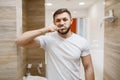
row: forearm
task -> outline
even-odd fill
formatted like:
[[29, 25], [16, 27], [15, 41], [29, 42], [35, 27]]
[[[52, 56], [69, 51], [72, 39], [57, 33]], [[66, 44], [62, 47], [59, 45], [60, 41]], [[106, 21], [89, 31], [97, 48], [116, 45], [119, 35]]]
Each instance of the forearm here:
[[85, 80], [95, 80], [94, 77], [94, 72], [93, 68], [89, 67], [91, 68], [86, 68], [85, 71]]
[[21, 46], [25, 45], [30, 42], [36, 37], [43, 34], [47, 33], [49, 30], [47, 28], [44, 28], [36, 30], [28, 31], [24, 33], [18, 38], [16, 40], [16, 44], [21, 45]]

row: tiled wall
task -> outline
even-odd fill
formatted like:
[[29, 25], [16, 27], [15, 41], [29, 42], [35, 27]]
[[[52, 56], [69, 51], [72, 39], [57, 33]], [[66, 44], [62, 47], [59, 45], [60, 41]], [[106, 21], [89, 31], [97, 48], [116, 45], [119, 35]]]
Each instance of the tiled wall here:
[[[27, 25], [25, 26], [24, 26], [23, 31], [27, 31], [32, 30], [43, 28], [45, 23], [45, 13], [44, 0], [26, 0], [26, 7], [22, 7], [25, 8], [26, 8], [26, 16], [24, 14], [23, 18], [24, 16], [24, 20], [26, 18], [25, 23], [28, 23], [24, 25]], [[24, 49], [26, 50], [25, 52], [27, 59], [27, 64], [33, 64], [32, 69], [31, 67], [30, 71], [32, 75], [36, 75], [45, 76], [45, 57], [44, 50], [39, 48], [35, 49], [37, 48], [33, 49]], [[43, 64], [43, 66], [41, 70], [42, 74], [39, 74], [37, 70], [38, 64], [42, 62]]]
[[105, 70], [104, 75], [104, 80], [120, 80], [120, 0], [108, 0], [104, 1], [106, 2], [105, 14], [108, 15], [109, 10], [112, 9], [114, 13], [114, 15], [117, 19], [113, 22], [112, 23], [107, 21], [105, 21], [105, 49], [104, 53], [105, 51], [104, 60], [105, 58], [104, 65]]
[[[26, 7], [27, 5], [26, 0], [22, 0], [22, 32], [25, 32], [26, 31], [27, 21], [27, 14]], [[22, 69], [21, 72], [22, 70], [23, 76], [26, 75], [26, 68], [27, 64], [26, 53], [26, 49], [22, 48], [22, 52], [21, 53], [20, 52], [21, 56], [22, 61], [21, 59], [22, 66], [21, 64]]]
[[27, 0], [22, 0], [22, 30], [24, 33], [27, 29]]
[[16, 38], [16, 0], [0, 0], [0, 80], [17, 80], [18, 78], [17, 79], [18, 75], [17, 68], [18, 67], [17, 64], [17, 51], [16, 46], [14, 42], [14, 41]]

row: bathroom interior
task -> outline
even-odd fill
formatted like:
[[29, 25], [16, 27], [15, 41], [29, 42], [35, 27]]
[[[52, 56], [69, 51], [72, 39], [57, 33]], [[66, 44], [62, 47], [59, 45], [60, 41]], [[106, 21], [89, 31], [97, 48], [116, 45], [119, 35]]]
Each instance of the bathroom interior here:
[[[76, 33], [84, 37], [89, 41], [90, 45], [92, 59], [94, 68], [95, 76], [95, 80], [120, 80], [120, 27], [120, 0], [59, 0], [8, 0], [0, 0], [0, 53], [0, 80], [47, 80], [46, 75], [46, 70], [45, 68], [47, 64], [45, 56], [44, 50], [39, 48], [35, 49], [24, 48], [20, 47], [15, 44], [15, 39], [19, 36], [24, 32], [31, 30], [39, 29], [49, 25], [52, 23], [52, 16], [53, 12], [59, 8], [63, 7], [67, 7], [71, 12], [76, 25], [73, 30]], [[81, 70], [82, 76], [82, 80], [86, 80], [84, 78], [84, 73], [83, 66]], [[81, 2], [86, 2], [84, 3], [79, 3]]]

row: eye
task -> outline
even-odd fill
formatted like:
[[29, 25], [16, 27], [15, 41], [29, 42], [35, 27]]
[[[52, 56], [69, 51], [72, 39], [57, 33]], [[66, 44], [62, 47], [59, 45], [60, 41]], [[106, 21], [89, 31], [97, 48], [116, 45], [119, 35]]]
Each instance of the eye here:
[[60, 22], [62, 20], [58, 19], [57, 18], [56, 22]]
[[68, 19], [67, 18], [63, 18], [63, 21], [67, 21]]

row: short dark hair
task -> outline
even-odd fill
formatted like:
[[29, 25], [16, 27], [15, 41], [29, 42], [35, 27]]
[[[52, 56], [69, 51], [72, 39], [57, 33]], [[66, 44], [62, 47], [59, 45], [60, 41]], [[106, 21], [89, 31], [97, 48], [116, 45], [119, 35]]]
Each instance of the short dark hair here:
[[71, 18], [71, 14], [69, 10], [66, 8], [61, 8], [56, 11], [55, 12], [53, 15], [53, 20], [54, 20], [56, 15], [66, 12], [69, 14], [70, 18]]

